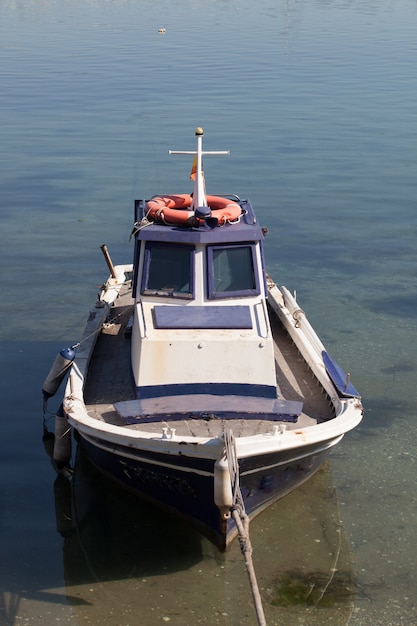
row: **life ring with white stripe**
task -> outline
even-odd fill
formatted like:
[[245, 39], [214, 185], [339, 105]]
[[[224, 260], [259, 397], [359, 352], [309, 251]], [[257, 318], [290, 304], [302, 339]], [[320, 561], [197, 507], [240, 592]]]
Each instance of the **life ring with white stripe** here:
[[[194, 221], [194, 212], [190, 209], [192, 202], [192, 197], [188, 194], [175, 194], [155, 197], [148, 201], [146, 211], [147, 216], [157, 222], [169, 224], [192, 225]], [[217, 219], [219, 225], [223, 225], [229, 222], [233, 222], [241, 217], [241, 207], [235, 202], [229, 199], [218, 196], [207, 196], [206, 199], [211, 212], [211, 216]]]

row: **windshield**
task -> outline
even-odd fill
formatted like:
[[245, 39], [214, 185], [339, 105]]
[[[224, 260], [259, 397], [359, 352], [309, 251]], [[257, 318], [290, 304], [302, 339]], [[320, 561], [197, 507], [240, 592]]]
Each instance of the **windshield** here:
[[253, 245], [212, 246], [208, 248], [209, 288], [209, 298], [213, 298], [230, 297], [236, 295], [255, 295], [259, 294], [259, 287], [257, 281], [257, 276], [255, 270], [254, 249]]
[[153, 294], [151, 295], [171, 296], [187, 298], [192, 298], [194, 290], [193, 279], [193, 254], [194, 250], [193, 246], [173, 245], [148, 242], [146, 245], [144, 267], [141, 293], [145, 295]]

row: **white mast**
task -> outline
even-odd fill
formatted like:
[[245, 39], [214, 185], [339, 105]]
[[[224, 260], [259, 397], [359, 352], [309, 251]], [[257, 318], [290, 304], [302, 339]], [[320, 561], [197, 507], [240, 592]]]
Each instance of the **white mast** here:
[[194, 189], [191, 209], [195, 211], [197, 207], [207, 206], [207, 201], [206, 197], [204, 175], [202, 163], [202, 155], [229, 155], [231, 151], [202, 151], [202, 140], [204, 133], [203, 129], [201, 127], [197, 127], [195, 133], [197, 140], [197, 151], [169, 151], [169, 154], [177, 154], [196, 155], [196, 173], [194, 181]]

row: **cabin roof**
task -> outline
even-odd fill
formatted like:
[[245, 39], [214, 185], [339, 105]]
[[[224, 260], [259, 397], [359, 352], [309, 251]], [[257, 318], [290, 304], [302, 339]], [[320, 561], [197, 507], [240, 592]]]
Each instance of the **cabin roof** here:
[[[234, 224], [227, 224], [223, 226], [205, 224], [204, 226], [197, 227], [173, 225], [154, 223], [145, 227], [137, 229], [136, 238], [140, 240], [197, 244], [200, 243], [227, 243], [264, 240], [264, 235], [262, 229], [257, 220], [251, 204], [249, 200], [237, 200], [242, 209], [242, 216], [239, 222]], [[135, 200], [135, 213], [136, 223], [140, 223], [145, 215], [146, 200]]]

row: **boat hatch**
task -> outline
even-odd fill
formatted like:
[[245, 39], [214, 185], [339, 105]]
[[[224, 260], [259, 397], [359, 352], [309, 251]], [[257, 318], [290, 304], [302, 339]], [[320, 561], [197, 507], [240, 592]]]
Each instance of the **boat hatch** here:
[[253, 325], [249, 306], [194, 306], [193, 307], [181, 306], [170, 307], [166, 306], [154, 306], [154, 316], [155, 328], [162, 329], [196, 329], [200, 328], [215, 329], [251, 329]]

